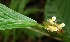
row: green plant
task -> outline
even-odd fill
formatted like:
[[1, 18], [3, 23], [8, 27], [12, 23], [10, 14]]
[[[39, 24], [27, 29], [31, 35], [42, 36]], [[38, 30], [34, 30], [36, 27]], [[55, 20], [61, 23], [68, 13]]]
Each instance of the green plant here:
[[64, 22], [66, 24], [65, 28], [63, 28], [65, 32], [65, 36], [66, 34], [67, 36], [68, 37], [64, 38], [65, 42], [69, 42], [70, 36], [70, 26], [69, 28], [70, 22], [69, 23], [70, 19], [70, 11], [69, 13], [70, 9], [69, 11], [70, 7], [69, 9], [70, 5], [70, 1], [68, 0], [49, 0], [46, 2], [45, 11], [45, 22], [46, 20], [47, 19], [51, 17], [51, 16], [55, 16], [59, 19], [57, 19], [59, 23]]
[[11, 3], [9, 7], [14, 10], [18, 12], [24, 14], [22, 15], [27, 15], [32, 14], [37, 12], [41, 12], [41, 9], [39, 9], [35, 7], [33, 7], [25, 9], [27, 4], [31, 1], [29, 0], [16, 0], [18, 1], [14, 0], [11, 0]]
[[[70, 1], [68, 0], [47, 0], [45, 6], [45, 7], [44, 10], [45, 8], [44, 14], [45, 12], [44, 17], [45, 17], [44, 21], [45, 19], [45, 24], [47, 24], [46, 21], [47, 20], [51, 18], [52, 16], [56, 16], [57, 18], [58, 23], [64, 22], [66, 26], [61, 30], [64, 30], [58, 33], [56, 32], [50, 32], [49, 30], [49, 32], [45, 29], [44, 25], [42, 25], [38, 23], [34, 20], [26, 16], [23, 16], [25, 15], [31, 14], [31, 13], [35, 13], [39, 11], [41, 12], [41, 10], [37, 8], [31, 7], [33, 8], [29, 8], [25, 10], [24, 9], [26, 5], [29, 1], [30, 0], [24, 1], [26, 0], [17, 0], [17, 3], [16, 1], [15, 3], [16, 0], [11, 0], [10, 8], [7, 7], [1, 4], [0, 5], [0, 30], [4, 30], [2, 31], [1, 31], [4, 37], [4, 42], [8, 42], [7, 41], [11, 33], [13, 35], [12, 42], [16, 42], [16, 38], [18, 38], [18, 36], [23, 35], [20, 33], [23, 32], [28, 35], [28, 36], [33, 38], [36, 37], [40, 37], [44, 35], [49, 36], [56, 39], [63, 40], [65, 42], [69, 42], [70, 40], [69, 41], [70, 37], [70, 25], [69, 27], [70, 23], [69, 20], [70, 22], [70, 16], [69, 18], [70, 12], [69, 13], [70, 9], [69, 11], [70, 7], [69, 9], [70, 5]], [[17, 30], [21, 32], [17, 32], [16, 33]], [[21, 4], [24, 3], [24, 5]], [[22, 29], [17, 29], [20, 28]], [[14, 4], [14, 8], [13, 6]], [[13, 10], [17, 10], [15, 11]], [[17, 13], [16, 11], [17, 11], [18, 11]], [[13, 9], [10, 9], [11, 8]], [[18, 12], [21, 12], [19, 13]], [[23, 13], [21, 14], [20, 13]], [[25, 14], [23, 15], [22, 14]], [[14, 32], [11, 32], [12, 31]]]
[[[17, 12], [15, 12], [14, 10], [11, 10], [11, 9], [1, 4], [0, 4], [0, 30], [5, 30], [5, 29], [12, 29], [12, 28], [27, 28], [25, 29], [27, 31], [26, 29], [29, 29], [33, 31], [38, 32], [38, 34], [37, 35], [43, 34], [43, 35], [45, 34], [45, 35], [48, 35], [44, 32], [44, 30], [39, 30], [37, 28], [42, 29], [42, 26], [39, 24], [36, 21], [26, 16], [23, 15]], [[5, 38], [4, 38], [5, 39], [4, 42], [7, 42], [7, 38], [10, 32], [10, 31], [7, 32], [6, 30], [4, 35], [5, 35]], [[13, 30], [13, 34], [15, 36], [15, 30]], [[36, 28], [31, 28], [31, 25], [33, 27], [35, 26]], [[36, 33], [33, 33], [33, 35]], [[29, 31], [27, 33], [29, 33]], [[32, 35], [32, 33], [30, 35]], [[14, 40], [13, 42], [15, 42]], [[39, 34], [39, 33], [41, 33]], [[8, 32], [9, 32], [9, 33]]]

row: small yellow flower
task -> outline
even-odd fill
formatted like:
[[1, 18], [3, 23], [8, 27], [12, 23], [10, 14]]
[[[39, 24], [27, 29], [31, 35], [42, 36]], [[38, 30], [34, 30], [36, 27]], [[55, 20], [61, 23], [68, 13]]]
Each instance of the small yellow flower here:
[[54, 15], [52, 18], [52, 21], [55, 21], [56, 19], [56, 17]]
[[60, 25], [56, 23], [56, 17], [54, 16], [53, 15], [52, 19], [47, 20], [47, 23], [44, 22], [45, 27], [44, 25], [45, 29], [46, 29], [52, 32], [55, 31], [59, 31], [63, 29], [61, 28], [65, 26], [64, 22], [63, 24], [62, 22]]
[[58, 31], [58, 28], [54, 26], [48, 26], [47, 30], [50, 30], [52, 33], [54, 31]]
[[52, 19], [46, 20], [52, 24], [54, 24], [54, 22], [56, 19], [55, 15], [54, 17], [53, 15]]
[[55, 26], [53, 30], [55, 31], [58, 31], [58, 28], [56, 27]]
[[62, 27], [64, 27], [66, 25], [63, 23], [59, 25]]
[[48, 21], [49, 23], [53, 24], [55, 23], [51, 20], [53, 19], [49, 19]]
[[59, 30], [60, 29], [61, 30], [63, 26], [64, 28], [65, 24], [63, 23], [57, 26]]

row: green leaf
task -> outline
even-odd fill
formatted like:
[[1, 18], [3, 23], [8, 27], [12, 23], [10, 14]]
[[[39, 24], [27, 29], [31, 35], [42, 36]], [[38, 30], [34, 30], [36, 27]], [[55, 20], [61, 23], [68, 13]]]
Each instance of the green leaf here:
[[30, 18], [19, 13], [14, 11], [15, 10], [12, 10], [9, 8], [1, 4], [0, 5], [0, 29], [4, 29], [2, 30], [7, 29], [16, 28], [20, 28], [32, 26], [36, 26], [37, 24], [38, 23], [34, 20]]
[[[27, 33], [28, 35], [32, 35], [32, 36], [40, 36], [41, 33], [43, 35], [49, 36], [49, 34], [46, 33], [46, 32], [44, 31], [45, 29], [42, 28], [42, 25], [38, 24], [36, 21], [17, 12], [15, 12], [14, 10], [12, 10], [9, 8], [1, 4], [0, 4], [0, 30], [5, 30], [5, 29], [12, 29], [12, 28], [27, 28], [24, 30], [25, 33]], [[13, 31], [13, 35], [15, 36], [16, 34], [14, 34], [15, 31]], [[37, 27], [37, 29], [36, 28], [32, 28], [32, 27]], [[43, 30], [39, 30], [39, 29], [43, 29]], [[40, 34], [36, 34], [36, 33], [40, 33]], [[31, 33], [31, 34], [28, 34], [28, 33]], [[13, 39], [13, 41], [16, 39]], [[27, 31], [28, 28], [28, 31]], [[30, 31], [30, 32], [27, 32]], [[33, 26], [31, 27], [31, 26]], [[34, 33], [32, 34], [32, 33]], [[26, 31], [25, 30], [26, 30]], [[34, 31], [34, 32], [33, 32]], [[6, 34], [7, 35], [7, 34]]]
[[[10, 8], [18, 12], [23, 14], [24, 12], [24, 8], [25, 10], [26, 4], [31, 0], [16, 0], [18, 1], [14, 0], [11, 0]], [[25, 15], [25, 14], [24, 13], [24, 15]]]
[[26, 27], [28, 28], [24, 28], [23, 30], [28, 36], [33, 38], [34, 39], [36, 37], [40, 37], [44, 35], [49, 36], [51, 35], [47, 34], [45, 29], [36, 27]]
[[39, 12], [42, 12], [41, 9], [40, 9], [33, 7], [31, 8], [29, 8], [25, 10], [23, 14], [25, 15], [32, 14]]
[[18, 5], [21, 0], [11, 0], [10, 7], [12, 9], [16, 11], [18, 9]]
[[18, 7], [18, 12], [23, 13], [24, 11], [24, 9], [26, 5], [30, 0], [21, 0]]
[[59, 23], [60, 22], [64, 22], [66, 26], [64, 27], [66, 28], [63, 28], [65, 32], [65, 36], [67, 35], [66, 39], [64, 36], [63, 38], [65, 41], [65, 42], [69, 42], [70, 40], [69, 41], [67, 40], [70, 39], [70, 1], [68, 0], [47, 0], [45, 8], [45, 20], [46, 20], [51, 17], [54, 16], [56, 16]]

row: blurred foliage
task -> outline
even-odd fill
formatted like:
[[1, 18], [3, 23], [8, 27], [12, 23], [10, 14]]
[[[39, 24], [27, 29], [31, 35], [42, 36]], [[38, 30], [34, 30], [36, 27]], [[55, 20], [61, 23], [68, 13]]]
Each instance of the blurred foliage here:
[[64, 37], [62, 38], [66, 41], [64, 42], [69, 42], [70, 40], [70, 26], [69, 28], [70, 24], [70, 21], [69, 23], [70, 19], [70, 11], [69, 13], [70, 9], [69, 6], [70, 8], [70, 1], [68, 0], [48, 0], [45, 7], [45, 22], [46, 20], [46, 19], [50, 18], [52, 16], [56, 16], [59, 23], [64, 22], [66, 24], [65, 28], [63, 28], [65, 32], [65, 35], [63, 36], [68, 36], [66, 38]]
[[18, 1], [14, 0], [11, 0], [10, 8], [15, 10], [21, 13], [23, 13], [24, 10], [26, 5], [29, 1], [30, 0], [16, 0]]
[[29, 0], [16, 0], [18, 1], [14, 0], [11, 0], [10, 8], [12, 9], [25, 15], [32, 14], [37, 12], [41, 10], [42, 9], [39, 9], [35, 7], [33, 7], [26, 9], [26, 5], [31, 1]]

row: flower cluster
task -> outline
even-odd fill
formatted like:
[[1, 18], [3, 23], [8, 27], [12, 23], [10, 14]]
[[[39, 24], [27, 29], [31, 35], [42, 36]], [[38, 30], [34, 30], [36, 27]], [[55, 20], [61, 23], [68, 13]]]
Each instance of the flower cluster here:
[[[63, 29], [61, 28], [65, 26], [65, 24], [64, 23], [58, 24], [56, 22], [56, 17], [54, 16], [53, 15], [52, 19], [47, 20], [45, 28], [50, 31], [52, 32], [55, 31], [59, 31]], [[44, 24], [45, 24], [45, 23], [44, 22]]]

